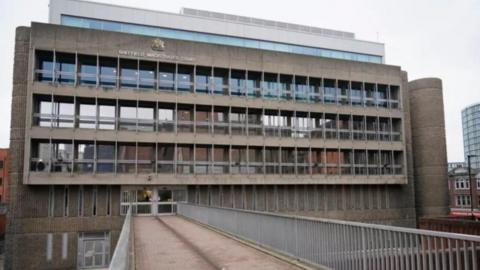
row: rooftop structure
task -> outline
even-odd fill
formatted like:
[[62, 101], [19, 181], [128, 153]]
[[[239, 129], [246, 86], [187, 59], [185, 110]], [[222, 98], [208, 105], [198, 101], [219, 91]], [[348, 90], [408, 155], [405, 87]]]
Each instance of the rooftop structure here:
[[354, 38], [354, 34], [350, 33], [313, 27], [259, 19], [220, 13], [207, 11], [183, 8], [179, 14], [84, 1], [72, 0], [51, 0], [49, 22], [55, 24], [60, 24], [79, 27], [139, 34], [165, 38], [169, 38], [223, 45], [308, 55], [375, 63], [384, 63], [384, 45], [380, 43], [358, 40]]

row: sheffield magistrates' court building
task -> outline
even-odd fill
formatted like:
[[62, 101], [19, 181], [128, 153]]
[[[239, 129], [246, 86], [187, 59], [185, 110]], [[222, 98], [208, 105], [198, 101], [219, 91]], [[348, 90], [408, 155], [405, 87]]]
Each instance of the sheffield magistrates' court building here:
[[408, 82], [407, 73], [399, 67], [385, 64], [384, 44], [355, 39], [354, 33], [186, 8], [177, 14], [72, 0], [52, 0], [50, 4], [50, 23], [33, 23], [28, 27], [18, 27], [16, 33], [11, 132], [11, 198], [9, 210], [6, 263], [7, 269], [53, 269], [102, 267], [108, 264], [117, 240], [128, 205], [132, 203], [134, 215], [159, 215], [175, 213], [177, 203], [185, 201], [198, 204], [408, 226], [416, 226], [419, 217], [443, 214], [447, 208], [445, 131], [441, 80], [429, 78]]

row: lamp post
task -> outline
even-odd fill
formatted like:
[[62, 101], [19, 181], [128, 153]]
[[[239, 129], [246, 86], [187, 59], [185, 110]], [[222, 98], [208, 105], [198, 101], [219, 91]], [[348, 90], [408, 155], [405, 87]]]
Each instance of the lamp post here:
[[467, 155], [468, 169], [468, 174], [470, 185], [471, 207], [471, 211], [472, 219], [475, 220], [476, 220], [476, 217], [474, 215], [473, 197], [473, 186], [474, 186], [472, 182], [471, 171], [471, 157], [477, 157], [477, 155]]

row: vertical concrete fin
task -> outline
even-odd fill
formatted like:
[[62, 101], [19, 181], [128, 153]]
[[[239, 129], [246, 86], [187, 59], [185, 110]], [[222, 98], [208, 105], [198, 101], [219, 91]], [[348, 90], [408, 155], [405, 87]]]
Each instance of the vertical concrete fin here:
[[25, 122], [27, 94], [28, 70], [28, 63], [30, 39], [30, 27], [17, 27], [16, 31], [15, 42], [12, 93], [10, 135], [10, 155], [9, 162], [10, 166], [9, 173], [9, 192], [7, 220], [5, 258], [5, 269], [15, 269], [15, 254], [17, 253], [15, 241], [16, 227], [15, 220], [16, 212], [19, 208], [19, 200], [25, 198], [20, 198], [18, 192], [23, 182], [23, 162], [25, 138]]

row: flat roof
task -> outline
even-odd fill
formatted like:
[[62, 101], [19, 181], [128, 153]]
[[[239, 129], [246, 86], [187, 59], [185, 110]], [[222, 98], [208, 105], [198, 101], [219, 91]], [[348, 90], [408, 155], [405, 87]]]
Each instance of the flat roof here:
[[182, 8], [180, 13], [174, 13], [108, 4], [76, 0], [50, 0], [49, 11], [49, 22], [53, 24], [62, 24], [62, 16], [70, 16], [150, 26], [226, 36], [268, 41], [318, 48], [369, 55], [380, 56], [384, 64], [385, 51], [383, 43], [374, 42], [355, 39], [355, 35], [352, 33], [296, 24], [287, 23], [209, 11], [186, 8]]

